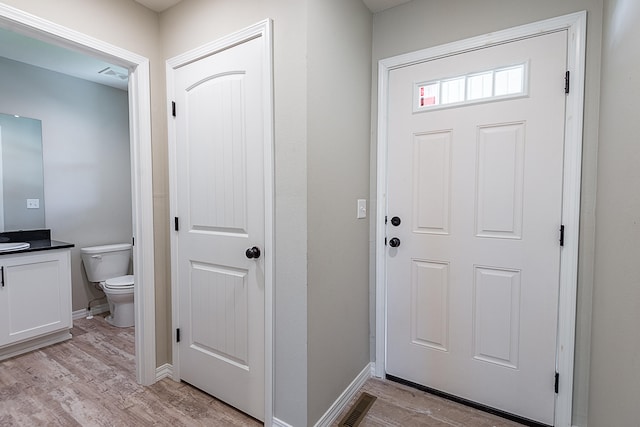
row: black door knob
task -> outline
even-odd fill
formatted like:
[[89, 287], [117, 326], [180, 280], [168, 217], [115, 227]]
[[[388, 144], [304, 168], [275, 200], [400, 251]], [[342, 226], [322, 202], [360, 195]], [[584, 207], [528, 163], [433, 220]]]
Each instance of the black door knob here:
[[391, 219], [391, 224], [394, 226], [399, 226], [401, 223], [401, 219], [399, 217], [395, 216]]
[[261, 253], [260, 249], [258, 247], [254, 246], [254, 247], [247, 249], [245, 255], [246, 253], [246, 257], [250, 259], [256, 259], [260, 257]]
[[400, 246], [401, 242], [399, 238], [395, 237], [390, 239], [389, 244], [390, 246], [395, 248], [399, 246]]

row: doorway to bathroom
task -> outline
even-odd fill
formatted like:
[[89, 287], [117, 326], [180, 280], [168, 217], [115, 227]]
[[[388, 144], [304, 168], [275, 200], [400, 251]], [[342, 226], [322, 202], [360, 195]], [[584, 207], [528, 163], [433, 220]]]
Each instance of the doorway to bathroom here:
[[[130, 161], [126, 168], [131, 177], [131, 195], [127, 208], [130, 206], [131, 234], [130, 238], [135, 244], [133, 248], [133, 269], [135, 277], [135, 346], [136, 380], [142, 384], [150, 384], [156, 381], [155, 352], [155, 305], [154, 284], [153, 197], [151, 175], [151, 137], [149, 75], [149, 63], [148, 59], [67, 28], [39, 18], [11, 7], [0, 4], [0, 29], [4, 29], [60, 47], [85, 54], [128, 71], [127, 93], [123, 103], [129, 109], [125, 119], [128, 123], [128, 129], [123, 138], [129, 142], [128, 148]], [[80, 170], [70, 162], [69, 173], [75, 172], [75, 179], [81, 180]], [[99, 197], [89, 198], [81, 200], [86, 203], [100, 204]], [[65, 194], [75, 203], [79, 202], [73, 194]], [[118, 207], [103, 207], [106, 212], [112, 211]], [[83, 221], [81, 216], [76, 217], [70, 212], [75, 221]], [[54, 123], [53, 126], [63, 126], [63, 123]], [[88, 181], [83, 183], [89, 187], [92, 183]], [[96, 156], [100, 161], [100, 152]]]

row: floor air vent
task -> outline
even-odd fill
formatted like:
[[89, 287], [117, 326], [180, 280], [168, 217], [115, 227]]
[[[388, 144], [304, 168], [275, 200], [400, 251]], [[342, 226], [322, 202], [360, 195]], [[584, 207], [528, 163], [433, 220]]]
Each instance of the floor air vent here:
[[367, 393], [362, 393], [362, 394], [353, 406], [340, 422], [339, 427], [355, 427], [359, 425], [364, 418], [376, 399], [376, 397], [371, 395]]

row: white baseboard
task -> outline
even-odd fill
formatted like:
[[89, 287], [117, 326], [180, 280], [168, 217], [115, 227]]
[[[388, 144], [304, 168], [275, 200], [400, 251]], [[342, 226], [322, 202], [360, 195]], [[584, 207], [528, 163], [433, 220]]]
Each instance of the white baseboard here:
[[166, 363], [156, 368], [156, 376], [155, 380], [156, 382], [161, 380], [164, 378], [173, 376], [173, 368], [172, 364]]
[[[343, 392], [334, 403], [320, 419], [315, 425], [315, 427], [328, 427], [334, 422], [349, 402], [356, 394], [368, 379], [373, 376], [374, 368], [374, 364], [371, 363], [366, 366]], [[167, 363], [156, 368], [156, 382], [164, 378], [173, 376], [173, 366]], [[274, 417], [272, 420], [272, 427], [294, 427], [287, 423]]]
[[3, 360], [36, 350], [40, 348], [59, 343], [72, 338], [72, 336], [67, 329], [51, 334], [50, 334], [37, 338], [28, 340], [12, 345], [7, 346], [0, 350], [0, 360]]
[[322, 417], [318, 421], [315, 425], [315, 427], [329, 427], [334, 422], [350, 401], [369, 378], [371, 377], [373, 368], [373, 363], [369, 363], [364, 368], [338, 398]]
[[77, 310], [72, 312], [72, 316], [73, 320], [84, 318], [90, 315], [95, 315], [110, 311], [108, 303], [104, 303], [106, 304], [97, 305], [91, 308], [90, 312], [86, 309]]
[[276, 418], [273, 418], [272, 423], [272, 427], [294, 427], [287, 423]]

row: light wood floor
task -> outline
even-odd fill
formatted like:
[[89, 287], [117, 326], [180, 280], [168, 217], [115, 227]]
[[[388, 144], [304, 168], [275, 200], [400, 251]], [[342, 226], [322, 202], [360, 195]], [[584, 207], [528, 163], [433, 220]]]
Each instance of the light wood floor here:
[[381, 379], [371, 378], [365, 384], [338, 418], [334, 426], [338, 426], [344, 415], [360, 396], [363, 391], [377, 397], [360, 426], [373, 427], [391, 426], [406, 427], [508, 427], [522, 426], [522, 425], [427, 393], [397, 383]]
[[134, 328], [115, 328], [107, 324], [103, 318], [97, 316], [90, 320], [82, 319], [74, 321], [71, 340], [20, 356], [0, 362], [0, 426], [128, 426], [261, 426], [262, 424], [188, 385], [165, 379], [149, 387], [140, 386], [135, 382]]
[[[165, 379], [149, 387], [140, 386], [135, 382], [134, 341], [134, 328], [115, 328], [107, 324], [103, 318], [97, 316], [92, 319], [75, 320], [72, 340], [0, 362], [0, 426], [151, 426], [261, 426], [262, 424], [188, 385]], [[471, 409], [401, 385], [377, 379], [369, 379], [362, 390], [378, 397], [360, 426], [436, 426], [505, 427], [519, 425], [503, 419]]]

